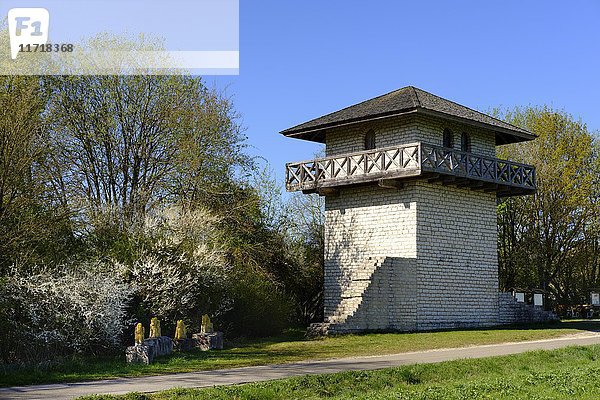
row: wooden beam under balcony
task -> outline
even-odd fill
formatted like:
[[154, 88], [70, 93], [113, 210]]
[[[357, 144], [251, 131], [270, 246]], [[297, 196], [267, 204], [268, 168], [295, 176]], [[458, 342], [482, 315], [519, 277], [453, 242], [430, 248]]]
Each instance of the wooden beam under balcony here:
[[378, 182], [378, 186], [384, 188], [392, 189], [396, 189], [399, 190], [404, 188], [404, 183], [401, 181], [397, 179], [379, 179]]

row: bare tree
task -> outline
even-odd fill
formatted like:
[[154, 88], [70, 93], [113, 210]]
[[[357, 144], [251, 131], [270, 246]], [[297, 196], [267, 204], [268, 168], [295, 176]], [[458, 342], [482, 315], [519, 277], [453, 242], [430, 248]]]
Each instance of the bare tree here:
[[52, 84], [53, 90], [48, 111], [51, 120], [53, 145], [59, 155], [57, 170], [61, 171], [53, 179], [54, 187], [61, 191], [61, 198], [72, 207], [83, 207], [86, 223], [93, 224], [100, 216], [123, 229], [140, 223], [148, 211], [165, 202], [194, 202], [213, 184], [230, 178], [235, 167], [243, 162], [241, 136], [230, 101], [205, 87], [199, 78], [176, 76], [82, 76], [57, 78]]

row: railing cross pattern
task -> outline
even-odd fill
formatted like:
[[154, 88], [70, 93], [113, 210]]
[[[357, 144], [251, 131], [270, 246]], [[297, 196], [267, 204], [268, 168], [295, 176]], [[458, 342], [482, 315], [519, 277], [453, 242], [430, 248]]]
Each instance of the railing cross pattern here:
[[481, 179], [501, 185], [535, 189], [535, 167], [509, 161], [483, 157], [438, 146], [431, 145], [424, 143], [417, 143], [408, 145], [398, 146], [318, 159], [299, 163], [288, 163], [286, 170], [286, 182], [288, 189], [313, 187], [330, 182], [330, 187], [336, 181], [342, 181], [352, 178], [349, 182], [366, 181], [382, 174], [393, 174], [402, 171], [411, 171], [418, 176], [423, 171], [428, 171], [470, 178], [477, 180]]

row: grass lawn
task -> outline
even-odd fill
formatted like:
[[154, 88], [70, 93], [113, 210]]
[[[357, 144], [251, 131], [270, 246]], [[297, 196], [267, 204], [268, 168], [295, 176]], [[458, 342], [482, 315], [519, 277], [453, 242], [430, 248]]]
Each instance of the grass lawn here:
[[539, 351], [509, 356], [418, 365], [363, 372], [348, 372], [333, 374], [309, 376], [245, 385], [204, 389], [176, 389], [149, 395], [135, 393], [124, 396], [93, 396], [86, 399], [124, 399], [133, 400], [152, 399], [205, 400], [234, 399], [267, 399], [271, 400], [306, 399], [480, 399], [600, 399], [600, 346], [574, 347], [551, 351]]
[[177, 353], [157, 360], [151, 365], [129, 365], [124, 360], [124, 356], [97, 358], [84, 357], [74, 358], [58, 365], [43, 367], [0, 368], [0, 386], [11, 386], [46, 383], [72, 382], [77, 381], [195, 371], [289, 362], [312, 359], [322, 359], [355, 356], [390, 354], [421, 350], [552, 338], [564, 335], [594, 330], [600, 332], [600, 321], [576, 321], [521, 327], [507, 327], [499, 329], [462, 330], [414, 333], [385, 333], [344, 336], [313, 340], [305, 340], [301, 331], [292, 331], [280, 337], [245, 341], [234, 343], [222, 351]]

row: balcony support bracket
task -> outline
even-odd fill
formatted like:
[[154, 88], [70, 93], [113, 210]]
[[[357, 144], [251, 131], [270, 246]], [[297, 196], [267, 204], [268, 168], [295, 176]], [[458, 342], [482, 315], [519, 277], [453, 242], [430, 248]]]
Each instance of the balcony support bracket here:
[[338, 188], [332, 187], [327, 187], [325, 188], [306, 189], [302, 190], [303, 195], [304, 194], [317, 194], [320, 196], [328, 196], [335, 197], [339, 196], [340, 192]]
[[400, 190], [404, 188], [404, 184], [398, 180], [392, 179], [379, 179], [378, 182], [378, 186], [382, 188], [384, 188]]

